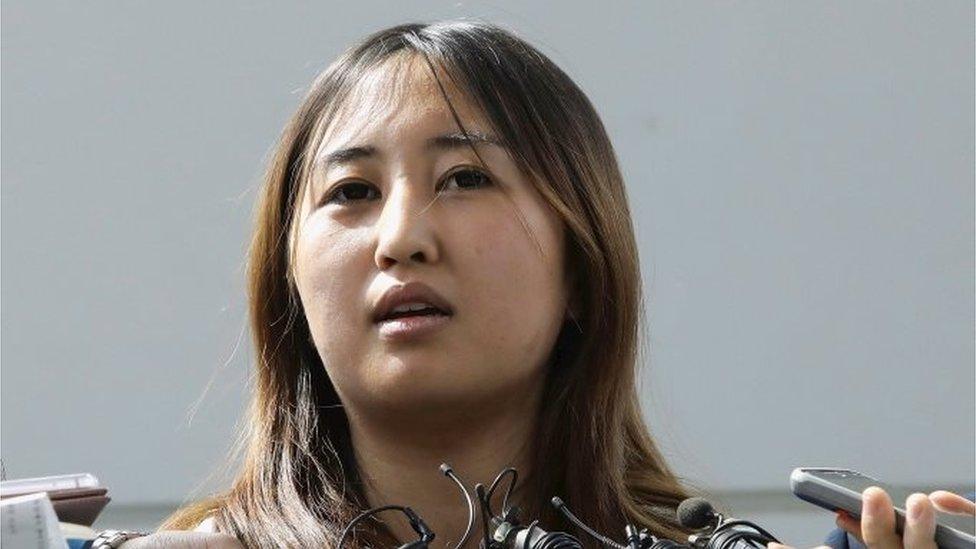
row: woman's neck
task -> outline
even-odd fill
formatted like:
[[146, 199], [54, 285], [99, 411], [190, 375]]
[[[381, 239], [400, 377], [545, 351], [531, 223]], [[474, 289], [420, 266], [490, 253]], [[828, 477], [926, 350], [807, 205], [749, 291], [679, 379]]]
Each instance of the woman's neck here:
[[[521, 394], [476, 411], [452, 409], [449, 416], [442, 410], [427, 417], [371, 418], [350, 414], [350, 429], [360, 475], [364, 483], [364, 492], [371, 506], [396, 504], [412, 507], [436, 535], [432, 548], [455, 548], [468, 525], [468, 508], [458, 486], [438, 469], [443, 462], [450, 465], [472, 495], [475, 507], [475, 522], [466, 547], [476, 547], [483, 535], [473, 488], [476, 483], [484, 484], [487, 488], [498, 473], [507, 467], [514, 467], [522, 478], [531, 473], [529, 469], [539, 391], [537, 387], [531, 394]], [[379, 517], [402, 543], [419, 538], [404, 519], [391, 510]], [[497, 511], [501, 493], [510, 479], [506, 479], [492, 501]], [[520, 491], [516, 489], [511, 499], [516, 502], [520, 500]]]

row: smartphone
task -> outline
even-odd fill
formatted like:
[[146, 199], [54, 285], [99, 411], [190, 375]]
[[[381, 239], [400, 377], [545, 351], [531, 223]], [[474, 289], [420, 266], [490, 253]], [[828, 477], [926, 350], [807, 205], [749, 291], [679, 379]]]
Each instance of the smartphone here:
[[[892, 501], [896, 516], [896, 527], [899, 534], [903, 532], [905, 521], [905, 501], [912, 492], [905, 490], [891, 487], [878, 480], [855, 471], [841, 468], [804, 467], [793, 469], [790, 478], [791, 491], [799, 498], [834, 512], [842, 509], [855, 518], [859, 518], [862, 510], [861, 492], [872, 485], [885, 489]], [[976, 545], [976, 518], [946, 513], [936, 510], [936, 525], [935, 542], [941, 549], [973, 549]]]

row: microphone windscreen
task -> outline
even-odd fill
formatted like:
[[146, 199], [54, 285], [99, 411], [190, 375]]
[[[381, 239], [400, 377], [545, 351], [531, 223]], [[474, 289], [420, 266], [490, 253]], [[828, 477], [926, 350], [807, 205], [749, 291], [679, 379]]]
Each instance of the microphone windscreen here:
[[708, 525], [715, 516], [713, 507], [708, 501], [700, 497], [694, 497], [683, 500], [677, 509], [677, 515], [680, 524], [686, 528], [699, 529], [703, 528]]

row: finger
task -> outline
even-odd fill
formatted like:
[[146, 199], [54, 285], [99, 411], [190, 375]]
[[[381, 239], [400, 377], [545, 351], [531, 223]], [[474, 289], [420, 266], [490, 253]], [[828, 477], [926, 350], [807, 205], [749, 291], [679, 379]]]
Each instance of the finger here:
[[901, 538], [896, 531], [895, 512], [890, 498], [884, 490], [875, 486], [865, 489], [862, 494], [861, 532], [866, 545], [871, 549], [902, 549], [902, 543]]
[[939, 510], [950, 513], [976, 515], [976, 503], [973, 502], [957, 494], [948, 491], [938, 490], [929, 494], [929, 498]]
[[843, 511], [839, 511], [837, 517], [836, 522], [837, 526], [856, 538], [862, 545], [865, 545], [861, 531], [860, 520], [851, 516]]
[[903, 541], [905, 549], [938, 549], [934, 539], [936, 527], [935, 512], [934, 505], [924, 493], [914, 493], [906, 499], [906, 517]]

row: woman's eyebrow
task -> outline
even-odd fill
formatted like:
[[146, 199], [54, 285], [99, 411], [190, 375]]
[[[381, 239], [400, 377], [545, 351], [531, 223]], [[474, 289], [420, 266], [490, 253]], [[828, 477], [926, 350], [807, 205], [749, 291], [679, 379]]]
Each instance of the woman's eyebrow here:
[[[324, 154], [317, 162], [319, 168], [324, 174], [331, 169], [350, 164], [362, 159], [381, 156], [380, 152], [375, 146], [366, 144], [338, 149]], [[442, 151], [468, 147], [468, 140], [462, 132], [452, 132], [427, 138], [425, 149], [432, 151]], [[473, 144], [486, 144], [504, 148], [502, 142], [494, 135], [478, 131], [468, 131], [467, 136]]]
[[469, 131], [466, 138], [464, 134], [460, 132], [454, 132], [440, 135], [429, 138], [426, 145], [427, 149], [445, 150], [464, 147], [468, 147], [468, 137], [473, 144], [488, 144], [504, 148], [502, 142], [494, 135], [478, 131]]

